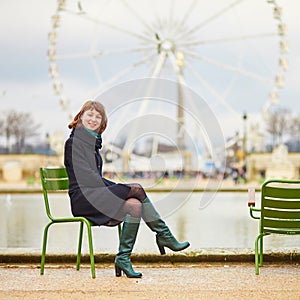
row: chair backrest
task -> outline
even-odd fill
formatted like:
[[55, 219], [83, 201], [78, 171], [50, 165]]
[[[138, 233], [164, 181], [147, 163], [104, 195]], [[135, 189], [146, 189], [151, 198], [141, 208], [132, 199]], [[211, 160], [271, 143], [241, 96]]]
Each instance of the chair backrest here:
[[46, 211], [47, 215], [52, 221], [54, 218], [51, 213], [50, 208], [48, 196], [48, 191], [64, 191], [68, 190], [69, 186], [69, 181], [67, 173], [65, 168], [63, 167], [51, 167], [47, 168], [40, 168], [40, 176], [42, 187], [43, 192]]
[[261, 196], [261, 233], [270, 233], [293, 234], [300, 234], [300, 180], [268, 180], [262, 185]]

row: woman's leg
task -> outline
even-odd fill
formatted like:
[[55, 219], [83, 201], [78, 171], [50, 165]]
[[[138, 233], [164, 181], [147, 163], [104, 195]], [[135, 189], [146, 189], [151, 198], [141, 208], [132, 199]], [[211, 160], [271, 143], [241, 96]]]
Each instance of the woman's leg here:
[[120, 213], [124, 215], [130, 214], [132, 217], [139, 218], [141, 217], [142, 208], [142, 204], [141, 203], [138, 199], [134, 198], [130, 198], [125, 201], [123, 206], [121, 209]]
[[156, 232], [156, 242], [158, 246], [159, 250], [162, 255], [166, 253], [164, 247], [166, 247], [174, 251], [180, 251], [185, 249], [190, 246], [189, 242], [185, 241], [186, 242], [180, 242], [174, 237], [169, 228], [162, 219], [159, 214], [156, 210], [151, 202], [148, 197], [143, 201], [142, 212], [142, 217], [148, 226], [152, 231]]
[[172, 234], [169, 228], [161, 218], [159, 214], [154, 207], [150, 200], [147, 196], [143, 188], [140, 184], [128, 184], [131, 188], [129, 195], [138, 199], [142, 204], [142, 209], [141, 216], [151, 230], [157, 233], [156, 237], [156, 241], [159, 248], [161, 254], [165, 254], [164, 247], [167, 247], [174, 251], [180, 251], [190, 246], [189, 242], [185, 242], [179, 243], [176, 239]]
[[138, 278], [142, 277], [142, 273], [134, 271], [131, 263], [130, 256], [136, 240], [137, 233], [139, 228], [141, 215], [141, 208], [142, 206], [140, 201], [134, 198], [130, 198], [125, 201], [124, 205], [121, 210], [121, 215], [127, 214], [126, 218], [123, 224], [120, 240], [118, 253], [115, 260], [115, 268], [116, 276], [121, 276], [122, 270], [126, 275], [127, 277], [134, 278]]

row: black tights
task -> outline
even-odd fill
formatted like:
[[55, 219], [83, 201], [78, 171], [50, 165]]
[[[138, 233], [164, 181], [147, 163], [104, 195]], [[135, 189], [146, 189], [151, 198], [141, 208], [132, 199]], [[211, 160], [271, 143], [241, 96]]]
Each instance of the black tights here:
[[126, 201], [124, 201], [124, 205], [122, 207], [115, 218], [115, 219], [120, 220], [124, 220], [127, 214], [128, 214], [135, 218], [139, 218], [141, 217], [142, 207], [142, 203], [145, 199], [147, 196], [145, 192], [145, 191], [141, 185], [136, 183], [131, 183], [133, 184], [126, 184], [130, 189], [129, 193], [128, 193]]
[[144, 189], [140, 184], [136, 183], [131, 183], [133, 184], [127, 184], [127, 186], [129, 186], [131, 188], [127, 196], [127, 199], [131, 198], [135, 198], [139, 200], [141, 202], [143, 202], [147, 196]]

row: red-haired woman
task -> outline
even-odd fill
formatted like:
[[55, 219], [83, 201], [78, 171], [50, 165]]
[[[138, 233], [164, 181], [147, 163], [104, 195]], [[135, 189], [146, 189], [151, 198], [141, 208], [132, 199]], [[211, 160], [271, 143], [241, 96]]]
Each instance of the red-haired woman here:
[[99, 151], [102, 146], [102, 140], [101, 135], [107, 127], [107, 118], [104, 106], [100, 102], [90, 100], [85, 102], [81, 109], [68, 126], [72, 131], [65, 144], [64, 162], [69, 178], [69, 194], [71, 201], [72, 212], [74, 216], [84, 216], [94, 224], [98, 225], [115, 226], [124, 221], [120, 240], [119, 249], [115, 261], [115, 266], [116, 276], [121, 276], [122, 271], [129, 277], [140, 278], [142, 273], [133, 271], [130, 257], [136, 238], [140, 223], [141, 217], [145, 221], [149, 228], [156, 233], [156, 241], [161, 254], [165, 254], [164, 246], [174, 251], [181, 251], [189, 246], [189, 242], [178, 242], [153, 206], [141, 185], [136, 183], [130, 184], [122, 184], [113, 182], [107, 179], [102, 176], [102, 168], [103, 162]]

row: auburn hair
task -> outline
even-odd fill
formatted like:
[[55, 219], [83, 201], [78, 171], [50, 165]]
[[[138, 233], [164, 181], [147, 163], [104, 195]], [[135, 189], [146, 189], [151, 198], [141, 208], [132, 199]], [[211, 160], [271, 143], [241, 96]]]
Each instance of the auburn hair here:
[[94, 109], [101, 114], [102, 118], [100, 126], [98, 132], [99, 134], [103, 133], [107, 126], [107, 117], [104, 106], [100, 102], [91, 100], [87, 100], [83, 105], [81, 109], [76, 115], [73, 120], [69, 123], [68, 128], [79, 128], [83, 126], [82, 123], [81, 118], [82, 116], [85, 111]]

